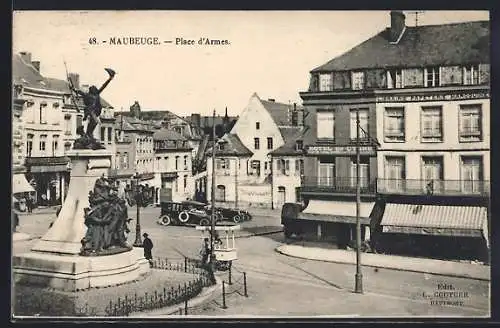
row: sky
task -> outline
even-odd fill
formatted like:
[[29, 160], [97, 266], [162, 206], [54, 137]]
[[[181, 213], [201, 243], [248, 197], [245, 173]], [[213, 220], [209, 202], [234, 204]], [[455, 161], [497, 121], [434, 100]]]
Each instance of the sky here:
[[[263, 99], [272, 98], [284, 103], [301, 103], [299, 93], [308, 89], [310, 71], [378, 33], [390, 25], [389, 11], [166, 11], [18, 11], [13, 13], [13, 52], [32, 52], [32, 60], [41, 61], [41, 73], [47, 77], [66, 79], [65, 61], [70, 72], [79, 72], [81, 84], [95, 84], [99, 86], [107, 79], [106, 67], [112, 68], [118, 73], [102, 95], [116, 110], [127, 110], [137, 100], [143, 110], [168, 110], [182, 116], [197, 113], [211, 116], [214, 109], [221, 116], [227, 106], [229, 115], [239, 115], [255, 91]], [[427, 25], [490, 19], [488, 11], [424, 11], [418, 15], [418, 25]], [[111, 37], [157, 37], [161, 45], [109, 45]], [[197, 45], [200, 38], [228, 40], [228, 45]], [[415, 26], [415, 14], [406, 11], [406, 26]], [[195, 45], [175, 45], [176, 38], [195, 41]], [[98, 44], [90, 44], [90, 38], [95, 38]], [[162, 43], [170, 40], [174, 43]]]

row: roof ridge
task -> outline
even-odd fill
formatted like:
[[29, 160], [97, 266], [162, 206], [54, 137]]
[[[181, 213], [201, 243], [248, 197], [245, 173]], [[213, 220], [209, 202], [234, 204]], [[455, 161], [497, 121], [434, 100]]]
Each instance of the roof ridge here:
[[[414, 26], [405, 26], [408, 28], [423, 28], [428, 27], [443, 26], [458, 25], [474, 23], [490, 23], [490, 21], [488, 20], [476, 20], [472, 21], [454, 22], [449, 23], [435, 24], [429, 24]], [[389, 29], [391, 27], [388, 27], [385, 29]]]

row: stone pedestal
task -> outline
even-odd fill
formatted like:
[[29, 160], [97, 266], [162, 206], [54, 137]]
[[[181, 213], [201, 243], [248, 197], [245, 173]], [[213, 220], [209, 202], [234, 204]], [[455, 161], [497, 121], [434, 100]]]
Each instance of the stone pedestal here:
[[143, 248], [138, 248], [122, 253], [103, 256], [80, 256], [81, 240], [85, 235], [87, 228], [84, 223], [84, 208], [89, 206], [88, 197], [97, 179], [104, 174], [106, 176], [111, 163], [111, 152], [107, 150], [73, 150], [66, 155], [71, 158], [72, 169], [68, 193], [58, 217], [46, 234], [37, 242], [29, 253], [22, 254], [13, 258], [14, 276], [15, 282], [33, 284], [67, 291], [120, 284], [138, 279], [142, 275], [149, 271], [149, 263], [143, 256]]

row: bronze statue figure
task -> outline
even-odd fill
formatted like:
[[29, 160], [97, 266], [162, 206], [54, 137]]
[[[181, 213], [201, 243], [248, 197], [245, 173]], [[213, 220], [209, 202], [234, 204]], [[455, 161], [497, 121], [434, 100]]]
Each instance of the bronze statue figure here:
[[75, 141], [74, 148], [77, 149], [100, 149], [105, 148], [93, 137], [93, 133], [96, 127], [100, 122], [99, 116], [101, 115], [102, 107], [100, 99], [100, 95], [115, 76], [115, 71], [109, 68], [105, 68], [105, 69], [109, 76], [108, 78], [99, 89], [94, 85], [90, 87], [88, 93], [77, 89], [73, 85], [72, 81], [68, 78], [71, 91], [83, 99], [84, 106], [84, 115], [83, 120], [89, 120], [88, 122], [86, 131], [85, 132], [83, 126], [79, 126], [76, 132], [80, 135], [79, 139]]
[[110, 180], [104, 177], [100, 177], [96, 182], [93, 190], [89, 192], [89, 203], [90, 207], [85, 209], [85, 224], [88, 228], [85, 236], [82, 240], [82, 246], [81, 255], [107, 255], [127, 251], [132, 248], [127, 244], [128, 224], [132, 220], [128, 218], [126, 201], [119, 197], [116, 188]]

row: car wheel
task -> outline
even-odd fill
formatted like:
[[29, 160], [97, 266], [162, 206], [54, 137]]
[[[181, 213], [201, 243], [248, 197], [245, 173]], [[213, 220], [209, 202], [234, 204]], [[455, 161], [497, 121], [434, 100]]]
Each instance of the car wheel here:
[[181, 223], [187, 223], [189, 220], [190, 215], [189, 214], [187, 211], [183, 211], [179, 213], [178, 218]]
[[240, 215], [237, 215], [233, 216], [233, 222], [235, 223], [239, 223], [243, 220], [242, 219]]
[[206, 218], [202, 218], [201, 220], [200, 218], [199, 225], [204, 226], [208, 226], [210, 223], [210, 221]]
[[167, 226], [171, 224], [172, 222], [171, 218], [167, 215], [164, 215], [160, 217], [159, 222], [162, 225]]

